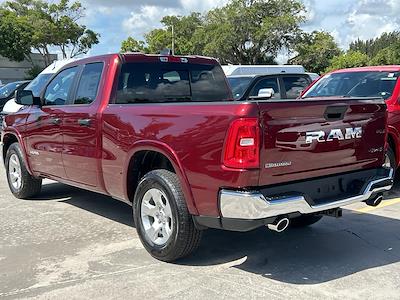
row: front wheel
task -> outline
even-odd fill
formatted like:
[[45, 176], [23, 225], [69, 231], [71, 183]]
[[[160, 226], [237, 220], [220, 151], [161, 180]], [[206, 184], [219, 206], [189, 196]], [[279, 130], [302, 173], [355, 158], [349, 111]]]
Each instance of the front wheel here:
[[27, 199], [35, 196], [40, 193], [42, 184], [42, 180], [34, 177], [29, 174], [25, 165], [21, 149], [19, 143], [13, 143], [9, 148], [7, 152], [5, 160], [5, 164], [7, 175], [8, 184], [11, 191], [16, 198], [23, 199]]
[[200, 243], [201, 236], [202, 232], [196, 228], [186, 206], [186, 202], [177, 175], [167, 170], [156, 170], [150, 172], [143, 177], [139, 184], [135, 194], [133, 209], [135, 223], [138, 234], [146, 250], [154, 257], [160, 260], [168, 262], [172, 262], [180, 258], [187, 256], [196, 250]]

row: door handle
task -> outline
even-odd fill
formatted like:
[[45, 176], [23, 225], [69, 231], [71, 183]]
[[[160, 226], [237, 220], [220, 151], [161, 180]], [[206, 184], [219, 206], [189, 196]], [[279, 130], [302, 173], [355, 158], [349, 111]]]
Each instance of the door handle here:
[[78, 123], [80, 126], [85, 126], [89, 127], [91, 124], [91, 119], [80, 119], [79, 118]]
[[56, 125], [60, 125], [61, 123], [61, 118], [50, 118], [50, 123]]

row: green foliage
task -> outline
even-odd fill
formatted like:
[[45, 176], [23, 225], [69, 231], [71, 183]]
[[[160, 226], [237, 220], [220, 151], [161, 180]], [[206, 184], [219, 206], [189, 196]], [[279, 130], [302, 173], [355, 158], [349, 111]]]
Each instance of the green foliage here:
[[203, 30], [197, 34], [197, 42], [204, 45], [204, 54], [219, 58], [222, 63], [243, 64], [262, 64], [266, 62], [267, 58], [271, 56], [275, 57], [281, 49], [286, 48], [290, 49], [294, 42], [300, 31], [299, 26], [305, 19], [303, 14], [305, 10], [304, 6], [301, 1], [293, 0], [233, 0], [224, 7], [211, 10], [206, 16]]
[[382, 50], [395, 44], [400, 42], [400, 32], [396, 31], [392, 32], [384, 33], [379, 37], [374, 39], [364, 40], [359, 39], [355, 41], [350, 44], [350, 51], [358, 51], [368, 55], [371, 59], [375, 56]]
[[29, 69], [26, 73], [26, 78], [24, 79], [29, 80], [34, 79], [36, 77], [43, 71], [43, 67], [37, 65], [33, 65], [33, 67]]
[[[5, 2], [0, 9], [0, 14], [11, 17], [13, 21], [13, 27], [10, 29], [8, 18], [0, 18], [0, 36], [7, 35], [9, 30], [15, 35], [14, 42], [19, 41], [24, 43], [23, 51], [16, 49], [17, 53], [11, 56], [6, 50], [9, 45], [0, 44], [0, 53], [4, 53], [7, 58], [21, 60], [22, 55], [26, 57], [32, 48], [36, 50], [44, 56], [47, 65], [51, 63], [49, 57], [49, 47], [55, 46], [60, 48], [64, 58], [77, 56], [88, 52], [93, 45], [98, 43], [98, 34], [78, 23], [79, 19], [83, 17], [85, 10], [79, 2], [74, 2], [70, 3], [70, 0], [61, 0], [57, 3], [49, 3], [42, 0], [17, 0]], [[22, 37], [17, 39], [18, 35], [15, 33], [21, 33]], [[29, 39], [24, 38], [23, 33], [29, 36]]]
[[22, 61], [27, 58], [30, 59], [29, 55], [31, 51], [31, 37], [33, 29], [30, 23], [27, 18], [18, 18], [16, 13], [4, 9], [0, 9], [0, 55], [1, 55], [15, 61]]
[[400, 41], [386, 48], [382, 49], [371, 59], [370, 64], [373, 65], [395, 65], [400, 64]]
[[289, 60], [289, 63], [294, 64], [299, 64], [304, 66], [306, 70], [320, 74], [326, 70], [330, 65], [331, 61], [335, 56], [339, 56], [342, 52], [339, 48], [332, 35], [326, 32], [322, 31], [315, 31], [311, 33], [302, 33], [294, 46], [294, 50], [297, 54], [293, 59]]
[[336, 56], [332, 59], [330, 67], [327, 68], [327, 72], [339, 69], [349, 68], [356, 67], [361, 67], [369, 65], [369, 58], [367, 54], [357, 51], [348, 51], [347, 53], [337, 56]]
[[128, 39], [121, 42], [121, 48], [120, 52], [124, 53], [125, 52], [146, 52], [145, 46], [143, 41], [139, 41], [135, 39], [132, 37], [128, 37]]
[[[222, 63], [251, 64], [274, 63], [274, 59], [279, 51], [284, 48], [289, 49], [293, 47], [293, 43], [300, 32], [299, 26], [304, 20], [304, 6], [300, 0], [231, 0], [226, 6], [212, 10], [204, 15], [193, 13], [188, 16], [166, 16], [161, 20], [165, 28], [152, 30], [145, 35], [145, 42], [135, 41], [142, 46], [146, 45], [145, 50], [152, 53], [156, 53], [165, 48], [172, 48], [173, 36], [175, 43], [175, 53], [179, 55], [191, 54], [206, 55], [219, 58]], [[134, 49], [138, 46], [135, 42]], [[122, 47], [121, 52], [126, 48]], [[172, 36], [172, 27], [174, 31]]]

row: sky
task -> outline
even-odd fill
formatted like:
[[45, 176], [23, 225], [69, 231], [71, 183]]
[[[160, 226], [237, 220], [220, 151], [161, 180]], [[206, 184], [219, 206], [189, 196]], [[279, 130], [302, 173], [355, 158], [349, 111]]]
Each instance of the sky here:
[[[224, 5], [228, 0], [80, 0], [86, 8], [86, 15], [82, 22], [101, 35], [100, 42], [90, 51], [90, 55], [118, 52], [122, 41], [129, 36], [142, 40], [144, 33], [161, 26], [160, 21], [164, 15], [184, 15], [194, 11], [203, 12], [215, 7]], [[386, 31], [400, 30], [400, 0], [302, 0], [307, 8], [307, 15], [308, 21], [302, 25], [304, 31], [325, 30], [333, 35], [341, 48], [346, 49], [350, 42], [358, 38], [363, 39], [374, 38]]]

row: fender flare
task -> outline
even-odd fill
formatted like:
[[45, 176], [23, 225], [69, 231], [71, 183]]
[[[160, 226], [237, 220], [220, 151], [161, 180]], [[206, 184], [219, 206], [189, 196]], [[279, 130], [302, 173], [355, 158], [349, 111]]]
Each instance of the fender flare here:
[[198, 215], [198, 212], [190, 186], [189, 182], [186, 175], [183, 167], [176, 153], [170, 146], [165, 143], [157, 141], [151, 140], [141, 140], [134, 143], [130, 149], [127, 154], [127, 161], [125, 165], [123, 178], [125, 185], [124, 192], [126, 200], [128, 199], [127, 188], [126, 184], [128, 179], [127, 180], [128, 173], [129, 163], [132, 158], [137, 152], [146, 150], [149, 151], [159, 152], [169, 159], [179, 179], [182, 186], [182, 190], [184, 194], [188, 208], [189, 212], [193, 215]]
[[[2, 151], [4, 151], [4, 141], [6, 137], [6, 136], [10, 135], [14, 136], [17, 140], [21, 148], [25, 165], [27, 170], [30, 175], [34, 176], [28, 159], [27, 154], [26, 148], [21, 135], [16, 129], [12, 127], [9, 127], [3, 131], [2, 136]], [[2, 162], [5, 163], [5, 161]]]

